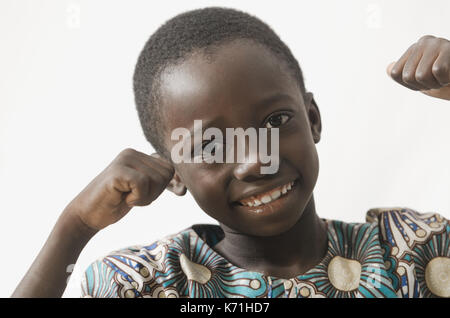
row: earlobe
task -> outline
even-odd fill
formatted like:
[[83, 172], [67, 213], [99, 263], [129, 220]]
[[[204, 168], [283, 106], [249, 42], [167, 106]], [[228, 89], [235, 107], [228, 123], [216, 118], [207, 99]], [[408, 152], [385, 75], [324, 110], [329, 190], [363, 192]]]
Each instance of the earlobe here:
[[312, 93], [308, 92], [306, 94], [305, 102], [308, 115], [308, 118], [310, 122], [311, 130], [314, 141], [316, 144], [320, 141], [322, 128], [320, 112], [318, 107], [315, 101]]
[[184, 184], [181, 180], [176, 171], [173, 177], [167, 186], [166, 189], [174, 193], [179, 196], [182, 196], [186, 194], [187, 190], [186, 186]]

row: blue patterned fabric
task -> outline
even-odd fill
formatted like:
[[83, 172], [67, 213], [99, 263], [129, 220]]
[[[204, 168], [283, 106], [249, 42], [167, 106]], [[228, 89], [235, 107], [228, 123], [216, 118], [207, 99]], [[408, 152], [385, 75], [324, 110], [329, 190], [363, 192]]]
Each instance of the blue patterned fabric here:
[[396, 297], [450, 297], [450, 223], [439, 215], [432, 213], [421, 213], [405, 208], [373, 209], [366, 214], [366, 223], [349, 223], [333, 220], [326, 220], [328, 228], [328, 250], [321, 262], [306, 272], [290, 279], [283, 279], [240, 268], [230, 263], [211, 248], [221, 239], [222, 231], [219, 226], [210, 224], [198, 224], [173, 235], [168, 236], [148, 246], [135, 246], [113, 252], [91, 264], [86, 270], [82, 282], [82, 297], [186, 297], [195, 298], [228, 297], [272, 298], [344, 297], [373, 298]]

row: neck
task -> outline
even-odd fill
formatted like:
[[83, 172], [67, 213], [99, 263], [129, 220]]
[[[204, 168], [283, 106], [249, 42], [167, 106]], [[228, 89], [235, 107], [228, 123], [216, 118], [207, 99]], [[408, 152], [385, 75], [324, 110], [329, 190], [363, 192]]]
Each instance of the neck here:
[[299, 220], [291, 229], [279, 235], [267, 237], [249, 236], [232, 230], [221, 224], [225, 237], [213, 248], [233, 264], [237, 266], [248, 270], [262, 272], [268, 275], [283, 278], [291, 278], [303, 273], [320, 262], [326, 253], [328, 244], [326, 223], [317, 216], [313, 196], [312, 196]]

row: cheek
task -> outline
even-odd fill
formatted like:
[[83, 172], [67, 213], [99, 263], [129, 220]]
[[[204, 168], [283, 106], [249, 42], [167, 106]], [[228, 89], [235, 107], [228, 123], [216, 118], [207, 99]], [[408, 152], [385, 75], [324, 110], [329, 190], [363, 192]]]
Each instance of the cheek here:
[[314, 185], [317, 179], [319, 167], [319, 162], [316, 147], [311, 134], [309, 130], [299, 129], [286, 137], [284, 137], [280, 147], [280, 155], [297, 169], [302, 175], [305, 182], [311, 185]]
[[189, 191], [201, 208], [205, 210], [210, 210], [210, 212], [212, 208], [217, 208], [217, 206], [223, 203], [226, 203], [226, 199], [225, 188], [222, 182], [218, 176], [205, 169], [195, 169], [193, 166], [192, 173], [188, 174], [186, 180], [190, 180], [186, 185]]

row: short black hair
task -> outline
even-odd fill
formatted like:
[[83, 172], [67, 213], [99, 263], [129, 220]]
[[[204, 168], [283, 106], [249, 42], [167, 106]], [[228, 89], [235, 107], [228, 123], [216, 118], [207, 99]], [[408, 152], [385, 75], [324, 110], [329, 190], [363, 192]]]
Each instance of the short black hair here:
[[263, 45], [283, 61], [287, 63], [288, 70], [297, 82], [302, 94], [306, 93], [303, 76], [298, 62], [286, 45], [268, 25], [256, 17], [235, 9], [219, 7], [208, 7], [182, 13], [168, 20], [153, 33], [145, 45], [139, 56], [135, 69], [133, 80], [134, 95], [139, 118], [145, 136], [158, 153], [169, 159], [170, 155], [164, 146], [165, 123], [162, 117], [162, 101], [160, 93], [160, 78], [161, 74], [167, 66], [175, 65], [183, 61], [189, 56], [197, 51], [201, 51], [206, 54], [221, 45], [234, 40], [247, 39]]

